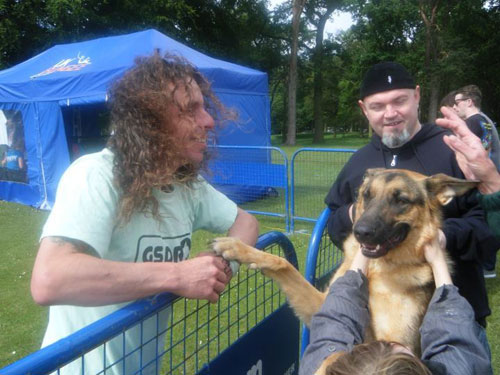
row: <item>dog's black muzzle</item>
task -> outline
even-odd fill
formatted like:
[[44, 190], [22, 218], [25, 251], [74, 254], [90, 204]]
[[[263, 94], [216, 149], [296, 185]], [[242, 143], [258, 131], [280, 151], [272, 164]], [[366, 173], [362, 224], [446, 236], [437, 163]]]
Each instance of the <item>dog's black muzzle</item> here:
[[379, 218], [371, 218], [361, 217], [354, 225], [353, 230], [354, 236], [361, 245], [362, 253], [366, 256], [372, 258], [377, 258], [385, 255], [391, 249], [395, 247], [405, 240], [410, 230], [410, 225], [406, 223], [386, 223], [378, 217]]

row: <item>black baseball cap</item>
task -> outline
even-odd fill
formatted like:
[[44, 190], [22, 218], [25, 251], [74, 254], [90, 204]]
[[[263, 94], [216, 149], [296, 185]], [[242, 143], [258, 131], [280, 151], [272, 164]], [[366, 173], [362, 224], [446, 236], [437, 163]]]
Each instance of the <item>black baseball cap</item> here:
[[415, 89], [416, 85], [412, 77], [405, 67], [398, 63], [388, 61], [390, 62], [383, 62], [373, 65], [366, 73], [361, 85], [360, 92], [360, 98], [361, 100], [370, 95], [395, 89]]

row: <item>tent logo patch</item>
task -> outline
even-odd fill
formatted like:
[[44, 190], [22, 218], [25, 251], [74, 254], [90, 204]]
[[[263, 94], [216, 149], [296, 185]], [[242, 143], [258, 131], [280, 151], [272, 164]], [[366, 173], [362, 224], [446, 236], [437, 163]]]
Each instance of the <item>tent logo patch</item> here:
[[91, 64], [91, 60], [90, 57], [83, 56], [78, 53], [77, 57], [73, 58], [64, 59], [60, 61], [51, 67], [37, 74], [30, 76], [30, 79], [33, 79], [51, 74], [55, 72], [72, 71], [78, 71]]

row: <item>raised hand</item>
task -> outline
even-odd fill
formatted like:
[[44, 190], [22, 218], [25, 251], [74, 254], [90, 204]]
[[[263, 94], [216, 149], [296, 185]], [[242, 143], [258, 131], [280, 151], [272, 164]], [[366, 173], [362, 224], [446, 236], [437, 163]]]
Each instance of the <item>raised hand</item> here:
[[458, 164], [467, 179], [472, 180], [480, 180], [479, 190], [484, 194], [488, 194], [500, 190], [500, 177], [495, 166], [489, 157], [480, 140], [476, 135], [471, 132], [464, 121], [452, 110], [442, 106], [441, 111], [446, 118], [435, 120], [438, 125], [451, 130], [455, 135], [445, 135], [443, 140], [455, 153]]

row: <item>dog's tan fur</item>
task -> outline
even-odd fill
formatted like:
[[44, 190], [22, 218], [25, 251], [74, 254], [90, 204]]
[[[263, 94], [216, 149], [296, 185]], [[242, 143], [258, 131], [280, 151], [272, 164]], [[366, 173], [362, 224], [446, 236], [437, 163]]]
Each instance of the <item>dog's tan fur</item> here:
[[[424, 246], [437, 238], [441, 222], [441, 206], [449, 202], [454, 196], [459, 195], [476, 186], [476, 182], [460, 180], [441, 174], [430, 177], [406, 170], [393, 170], [373, 169], [367, 171], [356, 204], [354, 226], [364, 223], [382, 225], [382, 230], [390, 230], [398, 225], [405, 225], [409, 229], [405, 239], [390, 250], [383, 256], [370, 260], [367, 275], [369, 282], [369, 306], [371, 317], [371, 323], [365, 336], [365, 341], [376, 340], [396, 341], [407, 346], [418, 354], [420, 350], [418, 330], [434, 288], [432, 272], [424, 256]], [[254, 249], [233, 238], [217, 238], [213, 244], [213, 249], [227, 259], [235, 260], [252, 268], [261, 270], [264, 274], [277, 282], [288, 298], [289, 303], [299, 318], [306, 324], [310, 323], [312, 315], [319, 310], [326, 296], [326, 292], [320, 292], [305, 280], [303, 276], [288, 262], [283, 258]], [[360, 248], [360, 243], [352, 233], [344, 243], [344, 261], [334, 275], [330, 283], [342, 275], [350, 268], [353, 257]]]

